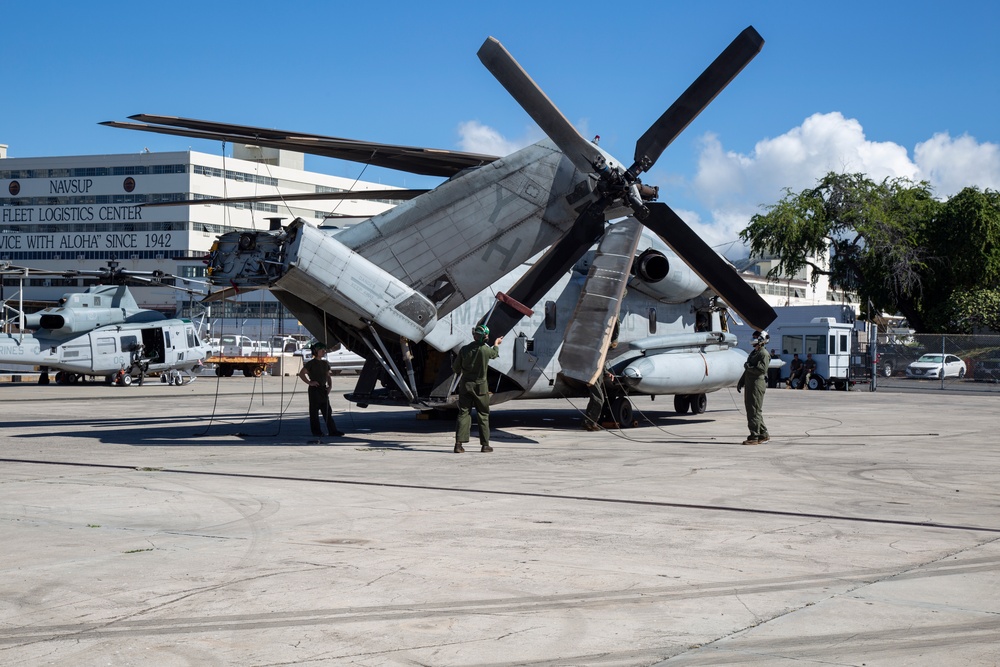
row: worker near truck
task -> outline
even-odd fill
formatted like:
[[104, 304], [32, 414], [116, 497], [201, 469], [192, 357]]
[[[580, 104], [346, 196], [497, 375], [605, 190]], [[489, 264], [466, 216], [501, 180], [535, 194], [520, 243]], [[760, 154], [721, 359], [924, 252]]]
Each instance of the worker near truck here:
[[802, 371], [804, 374], [803, 380], [798, 389], [803, 389], [807, 387], [810, 379], [817, 369], [817, 362], [812, 357], [812, 353], [807, 353], [805, 362], [803, 364]]
[[798, 354], [799, 353], [795, 353], [791, 362], [790, 363], [790, 373], [786, 383], [789, 387], [794, 388], [794, 381], [802, 375], [803, 363]]

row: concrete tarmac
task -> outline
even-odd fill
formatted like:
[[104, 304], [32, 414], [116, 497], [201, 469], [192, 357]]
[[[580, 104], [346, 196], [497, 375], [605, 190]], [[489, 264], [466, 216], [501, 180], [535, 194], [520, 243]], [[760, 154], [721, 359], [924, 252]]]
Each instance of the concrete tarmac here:
[[[580, 429], [585, 399], [514, 402], [493, 407], [493, 453], [452, 454], [454, 422], [416, 419], [412, 410], [353, 407], [335, 395], [338, 426], [348, 435], [310, 444], [304, 385], [293, 378], [203, 378], [183, 388], [148, 383], [142, 387], [1, 385], [0, 465], [0, 665], [242, 665], [600, 665], [1000, 665], [1000, 396], [975, 394], [767, 391], [764, 416], [773, 439], [762, 446], [740, 446], [747, 431], [741, 396], [730, 390], [710, 394], [707, 414], [676, 416], [669, 397], [637, 400], [638, 428], [590, 433]], [[354, 377], [337, 379], [336, 392], [350, 391]]]

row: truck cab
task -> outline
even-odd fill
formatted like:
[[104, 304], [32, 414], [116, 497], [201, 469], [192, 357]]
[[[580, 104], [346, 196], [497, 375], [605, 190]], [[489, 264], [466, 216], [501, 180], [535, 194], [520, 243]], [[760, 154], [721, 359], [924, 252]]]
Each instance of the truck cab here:
[[221, 336], [220, 341], [220, 354], [225, 357], [253, 356], [260, 353], [258, 342], [253, 340], [246, 336], [235, 334], [226, 334]]
[[798, 354], [801, 361], [805, 362], [808, 354], [816, 363], [816, 369], [806, 381], [805, 372], [794, 383], [806, 382], [808, 389], [823, 389], [833, 387], [846, 391], [852, 383], [850, 375], [851, 347], [853, 324], [839, 323], [833, 317], [815, 317], [809, 323], [785, 325], [778, 327], [777, 332], [781, 352], [780, 357], [785, 363], [781, 370], [783, 381], [788, 381], [793, 354]]

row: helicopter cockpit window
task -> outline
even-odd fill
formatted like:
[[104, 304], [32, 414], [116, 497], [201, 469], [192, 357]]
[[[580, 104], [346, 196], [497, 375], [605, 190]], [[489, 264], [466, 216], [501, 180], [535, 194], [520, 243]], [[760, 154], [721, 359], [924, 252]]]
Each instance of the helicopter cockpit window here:
[[133, 351], [137, 347], [138, 341], [137, 336], [123, 336], [121, 339], [121, 351]]
[[193, 348], [197, 347], [197, 339], [193, 329], [187, 328], [187, 344], [188, 348]]

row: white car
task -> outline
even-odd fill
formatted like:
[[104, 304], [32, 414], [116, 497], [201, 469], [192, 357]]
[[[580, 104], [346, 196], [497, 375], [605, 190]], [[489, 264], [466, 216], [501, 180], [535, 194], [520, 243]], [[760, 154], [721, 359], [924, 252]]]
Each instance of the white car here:
[[951, 377], [964, 378], [966, 374], [966, 366], [963, 360], [953, 354], [924, 354], [906, 368], [906, 377], [911, 378], [920, 378], [937, 379]]

